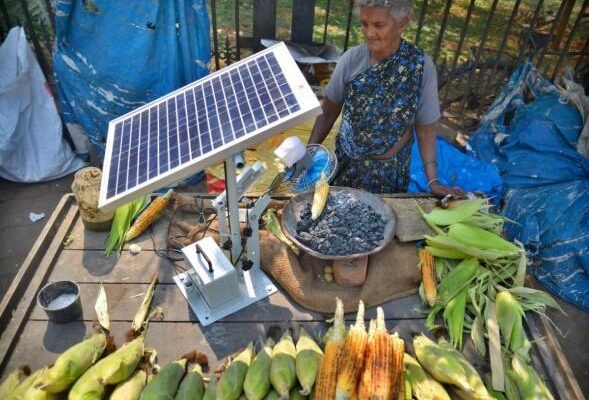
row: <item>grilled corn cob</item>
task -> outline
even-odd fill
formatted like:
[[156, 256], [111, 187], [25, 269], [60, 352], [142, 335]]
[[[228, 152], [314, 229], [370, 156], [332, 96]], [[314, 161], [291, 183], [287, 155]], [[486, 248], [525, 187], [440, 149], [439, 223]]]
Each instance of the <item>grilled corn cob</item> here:
[[270, 367], [272, 360], [274, 341], [270, 338], [268, 338], [265, 344], [262, 344], [262, 349], [255, 357], [247, 372], [243, 387], [244, 392], [249, 400], [262, 400], [270, 390], [271, 385], [270, 380]]
[[243, 391], [243, 387], [247, 372], [255, 355], [255, 352], [253, 342], [250, 342], [244, 350], [234, 358], [222, 375], [217, 385], [216, 394], [217, 400], [237, 400]]
[[36, 387], [50, 393], [58, 393], [67, 389], [89, 368], [100, 358], [106, 346], [106, 335], [103, 333], [97, 333], [85, 340], [71, 347], [59, 356], [52, 367], [46, 373], [42, 374], [35, 383]]
[[329, 185], [326, 178], [325, 174], [322, 174], [320, 179], [316, 182], [311, 211], [311, 219], [315, 220], [320, 217], [327, 203], [329, 192]]
[[336, 392], [336, 399], [350, 399], [355, 391], [361, 376], [362, 371], [364, 364], [364, 358], [368, 335], [366, 331], [364, 320], [364, 313], [365, 309], [363, 301], [360, 300], [355, 324], [350, 327], [345, 342], [343, 352], [344, 355], [338, 368], [338, 372]]
[[291, 336], [287, 330], [283, 335], [279, 342], [275, 345], [270, 370], [270, 380], [274, 389], [277, 391], [283, 400], [287, 400], [289, 397], [289, 392], [295, 385], [297, 380], [296, 373], [296, 349]]
[[[388, 400], [391, 396], [392, 392], [391, 381], [391, 377], [393, 373], [393, 356], [391, 338], [387, 331], [384, 316], [384, 312], [382, 308], [378, 306], [377, 313], [376, 326], [374, 336], [373, 347], [373, 356], [371, 365], [366, 366], [371, 369], [373, 389], [370, 398], [376, 400]], [[402, 353], [401, 354], [401, 362], [402, 360]]]
[[367, 343], [365, 351], [363, 370], [361, 376], [356, 392], [356, 398], [361, 399], [368, 398], [372, 395], [373, 387], [372, 365], [375, 354], [374, 350], [375, 346], [374, 342], [376, 329], [376, 320], [372, 319], [369, 324]]
[[118, 384], [110, 396], [109, 400], [138, 400], [144, 387], [145, 387], [147, 375], [143, 370], [138, 370], [132, 375], [124, 381]]
[[164, 400], [173, 399], [178, 389], [181, 380], [184, 375], [187, 361], [186, 359], [181, 359], [170, 363], [163, 367], [155, 377], [150, 382], [145, 385], [140, 397], [141, 400]]
[[398, 398], [404, 384], [403, 372], [404, 370], [404, 365], [403, 361], [405, 352], [405, 344], [403, 339], [399, 337], [398, 333], [396, 332], [390, 336], [391, 348], [392, 356], [390, 384], [391, 386], [391, 398], [396, 399]]
[[336, 307], [333, 326], [328, 331], [325, 336], [324, 356], [321, 361], [317, 376], [314, 392], [314, 400], [332, 400], [335, 398], [338, 372], [338, 367], [345, 343], [346, 329], [344, 320], [343, 303], [340, 298], [336, 298]]
[[409, 383], [411, 391], [417, 400], [450, 400], [450, 397], [443, 386], [426, 372], [418, 362], [418, 361], [408, 354], [404, 354], [404, 359], [405, 375], [406, 379]]
[[424, 296], [427, 303], [432, 308], [435, 304], [437, 296], [437, 284], [435, 264], [433, 255], [428, 251], [424, 249], [420, 249], [418, 254], [420, 263]]
[[143, 212], [139, 216], [126, 233], [125, 238], [125, 243], [137, 237], [161, 216], [169, 201], [172, 196], [173, 190], [169, 189], [164, 195], [159, 196], [151, 202]]
[[318, 369], [322, 359], [323, 353], [320, 347], [306, 331], [304, 328], [300, 328], [299, 338], [296, 344], [296, 372], [299, 383], [302, 387], [301, 391], [301, 395], [308, 396], [311, 392], [313, 386], [317, 377]]

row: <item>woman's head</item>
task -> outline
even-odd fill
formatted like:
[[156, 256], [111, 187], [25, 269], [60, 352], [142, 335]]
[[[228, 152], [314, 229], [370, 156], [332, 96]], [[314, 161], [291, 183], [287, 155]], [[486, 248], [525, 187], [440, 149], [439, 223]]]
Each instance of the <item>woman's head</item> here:
[[359, 3], [361, 7], [360, 12], [361, 28], [367, 45], [370, 51], [371, 55], [379, 61], [389, 56], [398, 48], [401, 38], [401, 34], [409, 23], [413, 13], [413, 4], [412, 0], [363, 0]]

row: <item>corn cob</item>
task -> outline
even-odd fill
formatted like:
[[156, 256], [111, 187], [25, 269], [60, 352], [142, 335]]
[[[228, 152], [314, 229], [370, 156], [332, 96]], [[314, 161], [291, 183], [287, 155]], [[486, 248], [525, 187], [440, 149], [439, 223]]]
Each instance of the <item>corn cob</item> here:
[[147, 375], [143, 370], [138, 370], [132, 375], [124, 381], [118, 384], [117, 385], [110, 396], [109, 400], [138, 400], [144, 387], [145, 387]]
[[495, 298], [495, 303], [497, 322], [506, 347], [514, 353], [524, 351], [524, 354], [529, 346], [523, 326], [524, 310], [520, 304], [509, 291], [500, 291]]
[[328, 331], [325, 336], [324, 356], [321, 361], [317, 376], [314, 392], [314, 400], [332, 400], [335, 398], [339, 363], [342, 356], [346, 333], [346, 329], [344, 320], [343, 303], [340, 298], [336, 298], [336, 307], [333, 326]]
[[[372, 360], [372, 364], [368, 366], [371, 370], [372, 375], [373, 389], [371, 399], [378, 400], [388, 400], [391, 396], [392, 392], [391, 381], [391, 377], [393, 374], [393, 350], [391, 342], [391, 338], [387, 331], [384, 316], [384, 312], [382, 308], [378, 306], [377, 311], [376, 327], [374, 335], [374, 349], [373, 347], [374, 356]], [[401, 362], [397, 365], [402, 365], [402, 352], [401, 355]]]
[[273, 389], [267, 394], [267, 396], [263, 399], [266, 400], [277, 400], [281, 399], [280, 395]]
[[453, 248], [449, 248], [430, 246], [426, 246], [425, 249], [427, 251], [435, 257], [438, 257], [450, 259], [462, 260], [469, 257], [469, 255]]
[[466, 311], [466, 305], [467, 289], [464, 289], [459, 293], [446, 304], [443, 315], [444, 319], [452, 345], [459, 350], [462, 348], [462, 343], [464, 323], [464, 318]]
[[346, 338], [343, 350], [344, 355], [338, 368], [338, 373], [336, 391], [336, 399], [350, 399], [355, 391], [361, 376], [364, 364], [365, 351], [368, 338], [364, 321], [364, 313], [365, 309], [363, 301], [360, 300], [355, 324], [350, 327]]
[[289, 400], [304, 400], [308, 398], [308, 397], [301, 394], [302, 389], [301, 387], [297, 385], [298, 386], [293, 387], [290, 392], [289, 395]]
[[191, 371], [187, 373], [187, 374], [181, 382], [175, 397], [174, 400], [201, 400], [203, 396], [205, 390], [202, 375], [202, 367], [198, 364], [196, 364]]
[[15, 387], [12, 392], [8, 394], [7, 400], [21, 400], [25, 399], [25, 395], [29, 388], [33, 385], [36, 380], [44, 370], [37, 370], [26, 378]]
[[243, 387], [244, 392], [249, 400], [262, 400], [270, 390], [271, 385], [270, 380], [270, 367], [272, 360], [274, 341], [270, 338], [268, 338], [265, 344], [262, 344], [262, 350], [257, 354], [247, 372]]
[[78, 378], [100, 358], [106, 346], [106, 335], [103, 333], [98, 333], [93, 335], [89, 338], [71, 347], [59, 356], [52, 367], [35, 382], [36, 387], [50, 393], [59, 393], [64, 391], [70, 387]]
[[545, 384], [536, 371], [517, 355], [514, 355], [512, 359], [512, 370], [508, 373], [512, 374], [514, 380], [521, 399], [548, 400], [553, 400], [553, 396], [548, 389]]
[[142, 212], [126, 233], [125, 238], [125, 242], [132, 240], [139, 236], [143, 232], [162, 215], [169, 201], [172, 196], [173, 190], [169, 189], [164, 195], [159, 196], [151, 202], [147, 208]]
[[278, 343], [274, 347], [272, 360], [270, 370], [270, 380], [274, 389], [278, 392], [283, 400], [287, 400], [289, 397], [289, 392], [295, 385], [297, 380], [296, 373], [296, 349], [290, 334], [286, 331]]
[[457, 223], [450, 226], [447, 233], [449, 237], [458, 241], [468, 246], [479, 248], [485, 250], [496, 250], [508, 252], [515, 254], [520, 253], [520, 248], [496, 234], [475, 226], [468, 225], [463, 223]]
[[305, 396], [309, 395], [316, 380], [319, 366], [323, 357], [323, 352], [319, 346], [307, 332], [304, 328], [300, 328], [299, 338], [296, 344], [296, 373], [299, 383], [302, 387], [301, 391], [301, 395]]
[[450, 400], [450, 397], [444, 387], [427, 373], [418, 362], [418, 361], [408, 354], [404, 354], [405, 377], [410, 386], [410, 391], [417, 400]]
[[367, 338], [367, 342], [365, 350], [363, 370], [356, 391], [356, 398], [361, 399], [370, 398], [373, 389], [372, 370], [373, 360], [375, 355], [374, 348], [375, 350], [375, 345], [374, 341], [376, 329], [376, 320], [370, 320]]
[[424, 296], [427, 303], [431, 307], [433, 307], [436, 301], [437, 293], [437, 282], [435, 265], [434, 258], [432, 254], [426, 250], [420, 249], [418, 254], [420, 263], [422, 279], [422, 283], [424, 292]]
[[28, 400], [57, 400], [60, 396], [54, 393], [49, 393], [36, 387], [36, 384], [41, 376], [47, 372], [48, 368], [44, 368], [39, 374], [31, 386], [27, 390], [22, 398]]
[[390, 336], [392, 357], [390, 382], [391, 388], [391, 399], [397, 399], [404, 385], [404, 380], [403, 376], [404, 366], [403, 360], [405, 352], [405, 344], [403, 339], [399, 337], [397, 332]]
[[297, 255], [299, 255], [300, 249], [289, 239], [285, 235], [283, 231], [280, 223], [273, 208], [271, 208], [266, 211], [262, 217], [267, 231], [271, 233], [278, 239], [285, 244]]
[[329, 192], [330, 187], [327, 181], [325, 174], [321, 174], [321, 178], [316, 182], [312, 205], [311, 210], [311, 219], [316, 220], [322, 213], [327, 203]]
[[215, 376], [211, 376], [210, 380], [207, 386], [203, 396], [202, 400], [216, 400], [217, 382], [217, 380]]
[[159, 372], [145, 387], [141, 393], [140, 400], [166, 400], [173, 399], [178, 389], [181, 380], [184, 375], [187, 361], [186, 359], [180, 359], [168, 364], [162, 368]]
[[241, 352], [231, 363], [223, 373], [218, 383], [216, 391], [216, 396], [217, 400], [237, 400], [242, 392], [246, 375], [254, 357], [255, 353], [253, 342], [250, 342], [246, 349]]
[[[413, 398], [413, 393], [411, 384], [407, 377], [407, 375], [405, 370], [404, 368], [403, 377], [403, 389], [399, 396], [399, 400], [412, 400]], [[407, 355], [408, 354], [404, 354], [404, 360]], [[442, 400], [444, 399], [440, 399], [438, 400]]]
[[429, 225], [448, 226], [465, 220], [473, 216], [484, 204], [485, 200], [479, 199], [473, 199], [471, 200], [457, 201], [448, 209], [435, 208], [435, 209], [428, 213], [422, 213], [423, 217]]
[[99, 400], [103, 399], [105, 392], [105, 385], [92, 373], [87, 372], [73, 385], [68, 394], [68, 400]]
[[7, 376], [0, 386], [0, 399], [6, 398], [20, 384], [21, 380], [24, 376], [23, 368], [17, 368]]

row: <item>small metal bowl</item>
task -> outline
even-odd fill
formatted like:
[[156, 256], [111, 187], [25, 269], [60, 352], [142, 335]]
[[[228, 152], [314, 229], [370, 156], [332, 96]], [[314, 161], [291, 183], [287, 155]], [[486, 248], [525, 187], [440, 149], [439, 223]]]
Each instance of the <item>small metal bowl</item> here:
[[51, 321], [58, 323], [65, 323], [74, 319], [82, 313], [82, 308], [80, 298], [80, 291], [78, 285], [71, 281], [58, 281], [49, 283], [40, 290], [37, 296], [37, 302], [47, 315]]
[[386, 224], [383, 235], [383, 240], [374, 248], [367, 252], [344, 255], [328, 255], [320, 253], [310, 248], [299, 241], [297, 237], [296, 227], [305, 206], [312, 203], [314, 192], [311, 191], [299, 194], [291, 198], [283, 208], [281, 220], [281, 224], [284, 234], [296, 245], [304, 251], [317, 258], [330, 260], [343, 259], [351, 259], [376, 253], [382, 250], [394, 237], [396, 222], [396, 215], [389, 205], [376, 195], [362, 190], [343, 187], [332, 186], [330, 189], [330, 194], [345, 193], [349, 193], [356, 197], [359, 201], [370, 206], [376, 213], [380, 214]]

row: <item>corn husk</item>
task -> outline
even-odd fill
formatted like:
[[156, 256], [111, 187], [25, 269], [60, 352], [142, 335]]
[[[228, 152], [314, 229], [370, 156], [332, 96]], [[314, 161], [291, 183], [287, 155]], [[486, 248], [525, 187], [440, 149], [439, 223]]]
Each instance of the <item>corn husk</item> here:
[[28, 390], [33, 384], [39, 376], [44, 370], [37, 370], [26, 378], [15, 387], [12, 392], [8, 395], [7, 400], [20, 400], [25, 399], [25, 395]]
[[124, 205], [118, 207], [115, 212], [110, 232], [108, 236], [105, 251], [105, 256], [108, 257], [115, 249], [119, 255], [124, 243], [125, 236], [131, 225], [132, 220], [149, 204], [149, 196], [143, 196], [135, 200]]
[[262, 400], [267, 395], [271, 388], [270, 377], [270, 368], [272, 360], [274, 341], [270, 338], [268, 338], [265, 344], [262, 344], [262, 348], [255, 357], [247, 372], [243, 388], [244, 392], [249, 400]]
[[297, 380], [296, 373], [296, 349], [290, 334], [286, 330], [279, 342], [275, 345], [274, 349], [270, 371], [270, 379], [273, 387], [280, 395], [282, 400], [287, 400], [289, 397], [289, 392], [295, 385]]
[[110, 400], [138, 400], [140, 397], [142, 391], [146, 384], [147, 375], [145, 371], [139, 370], [132, 375], [124, 381], [118, 384], [113, 391], [110, 397]]
[[289, 239], [285, 235], [283, 231], [274, 209], [270, 208], [264, 214], [262, 218], [264, 222], [266, 229], [271, 233], [278, 239], [285, 244], [297, 255], [299, 255], [300, 249]]
[[444, 387], [437, 381], [430, 376], [422, 367], [417, 360], [408, 354], [404, 354], [405, 379], [409, 384], [410, 390], [405, 389], [405, 393], [409, 392], [409, 399], [412, 393], [418, 400], [450, 400], [450, 397]]
[[212, 376], [207, 386], [204, 394], [202, 400], [216, 400], [217, 382], [216, 376]]
[[253, 342], [250, 342], [246, 349], [241, 352], [231, 363], [223, 373], [217, 385], [216, 394], [217, 400], [237, 400], [243, 391], [243, 387], [247, 372], [255, 355]]
[[0, 385], [0, 399], [6, 398], [16, 387], [20, 384], [21, 380], [25, 378], [23, 368], [17, 368], [8, 375], [4, 381]]
[[201, 400], [204, 394], [205, 389], [202, 374], [202, 367], [198, 364], [196, 364], [191, 371], [188, 372], [181, 382], [175, 397], [174, 400]]
[[108, 331], [110, 328], [110, 319], [108, 311], [108, 306], [106, 293], [103, 285], [101, 282], [95, 305], [95, 311], [99, 322], [102, 327], [103, 328]]
[[169, 400], [174, 398], [178, 389], [180, 383], [185, 373], [187, 359], [181, 359], [170, 363], [163, 367], [155, 377], [147, 384], [141, 393], [140, 400]]
[[132, 327], [133, 331], [138, 332], [142, 329], [149, 311], [153, 298], [155, 290], [155, 287], [158, 281], [158, 277], [156, 273], [152, 278], [149, 286], [145, 294], [142, 302], [134, 318], [132, 323]]
[[302, 388], [301, 391], [301, 395], [308, 396], [315, 382], [320, 364], [323, 357], [323, 352], [319, 346], [302, 326], [299, 333], [299, 338], [296, 344], [296, 358], [295, 362], [298, 381]]
[[57, 394], [47, 392], [36, 387], [39, 378], [43, 376], [48, 370], [48, 368], [44, 368], [39, 374], [30, 387], [28, 388], [23, 397], [23, 399], [30, 400], [57, 400], [60, 396]]
[[522, 399], [547, 400], [553, 400], [553, 397], [544, 382], [534, 369], [519, 357], [516, 354], [512, 359], [512, 368], [510, 372], [517, 387], [519, 394]]

